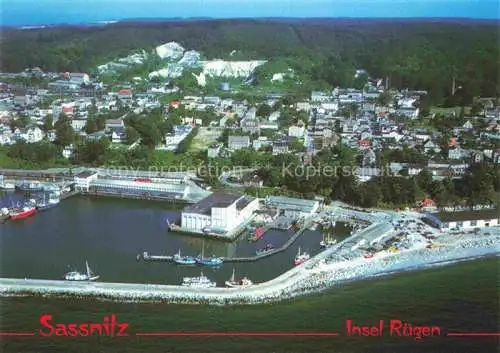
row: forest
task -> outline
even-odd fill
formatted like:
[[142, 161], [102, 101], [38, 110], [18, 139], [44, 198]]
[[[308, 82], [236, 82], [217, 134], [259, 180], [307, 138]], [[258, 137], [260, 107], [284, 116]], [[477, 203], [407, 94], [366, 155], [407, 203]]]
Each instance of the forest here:
[[[18, 72], [26, 68], [38, 66], [47, 71], [65, 71], [92, 72], [96, 66], [120, 56], [125, 56], [142, 49], [150, 51], [156, 46], [171, 41], [176, 41], [186, 48], [201, 52], [204, 58], [211, 59], [217, 58], [238, 60], [263, 59], [275, 60], [284, 59], [290, 67], [301, 72], [310, 79], [309, 85], [319, 88], [353, 85], [352, 72], [357, 68], [364, 68], [374, 77], [389, 78], [391, 87], [429, 90], [430, 103], [435, 105], [460, 106], [469, 105], [475, 96], [498, 97], [500, 92], [498, 59], [500, 55], [498, 43], [498, 23], [494, 21], [465, 21], [460, 22], [355, 20], [305, 20], [214, 20], [158, 22], [120, 22], [102, 27], [62, 27], [28, 30], [3, 29], [1, 39], [2, 56], [1, 71], [6, 72]], [[454, 97], [450, 96], [453, 76], [460, 89]], [[232, 57], [228, 56], [233, 50], [237, 52]]]

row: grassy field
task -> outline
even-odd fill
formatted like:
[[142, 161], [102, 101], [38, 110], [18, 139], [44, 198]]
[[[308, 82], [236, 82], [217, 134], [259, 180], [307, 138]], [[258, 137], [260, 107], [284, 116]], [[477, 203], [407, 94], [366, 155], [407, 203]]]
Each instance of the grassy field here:
[[[445, 115], [449, 115], [453, 114], [454, 111], [458, 117], [459, 114], [461, 109], [461, 107], [453, 107], [449, 108], [437, 107], [431, 107], [430, 112], [431, 110], [431, 113], [441, 114]], [[465, 114], [469, 114], [470, 112], [471, 107], [465, 107]]]

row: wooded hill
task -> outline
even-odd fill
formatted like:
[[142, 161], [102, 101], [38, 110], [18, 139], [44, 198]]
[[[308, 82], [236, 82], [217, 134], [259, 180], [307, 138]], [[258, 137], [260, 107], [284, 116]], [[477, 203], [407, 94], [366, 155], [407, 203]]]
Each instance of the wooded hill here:
[[433, 101], [437, 104], [442, 104], [451, 90], [452, 77], [456, 78], [457, 86], [463, 87], [454, 104], [467, 104], [475, 96], [498, 96], [500, 91], [498, 60], [500, 53], [498, 42], [498, 21], [465, 21], [460, 22], [411, 20], [384, 21], [378, 20], [315, 20], [214, 20], [158, 22], [121, 22], [105, 26], [89, 27], [61, 27], [27, 30], [3, 29], [1, 39], [2, 71], [17, 72], [29, 67], [38, 66], [47, 71], [92, 71], [98, 65], [141, 49], [151, 50], [156, 46], [171, 41], [176, 41], [186, 48], [199, 51], [207, 58], [229, 58], [229, 53], [236, 49], [237, 55], [230, 58], [242, 60], [276, 58], [280, 57], [293, 58], [295, 65], [320, 84], [331, 86], [348, 84], [355, 68], [364, 68], [374, 77], [389, 77], [392, 87], [430, 90]]

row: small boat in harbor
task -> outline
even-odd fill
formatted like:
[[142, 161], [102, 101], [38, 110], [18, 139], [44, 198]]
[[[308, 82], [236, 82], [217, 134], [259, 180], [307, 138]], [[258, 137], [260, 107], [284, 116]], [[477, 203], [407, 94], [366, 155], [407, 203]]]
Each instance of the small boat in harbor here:
[[81, 273], [77, 271], [72, 271], [67, 273], [64, 278], [69, 281], [93, 281], [98, 280], [100, 276], [93, 273], [90, 268], [87, 261], [86, 262], [86, 273]]
[[200, 276], [198, 277], [184, 277], [182, 282], [181, 285], [186, 287], [199, 288], [211, 288], [216, 287], [216, 282], [214, 282], [209, 279], [201, 272]]
[[298, 252], [294, 260], [294, 265], [299, 265], [310, 259], [310, 255], [306, 252], [301, 253], [301, 249], [299, 246]]
[[264, 234], [265, 230], [264, 227], [259, 227], [255, 229], [254, 234], [253, 236], [248, 239], [251, 242], [255, 242], [262, 238]]
[[274, 250], [274, 245], [271, 243], [267, 243], [265, 247], [257, 250], [256, 253], [256, 255], [262, 255], [266, 253]]
[[227, 281], [225, 283], [226, 286], [232, 288], [240, 288], [247, 287], [253, 285], [253, 282], [249, 279], [247, 277], [243, 277], [240, 281], [236, 281], [235, 278], [235, 271], [233, 267], [233, 272], [231, 278]]
[[223, 264], [223, 259], [219, 257], [215, 257], [213, 254], [211, 257], [205, 257], [204, 254], [204, 242], [202, 248], [202, 253], [195, 260], [197, 264], [204, 266], [211, 266], [209, 267], [219, 266]]
[[196, 260], [194, 257], [190, 256], [182, 256], [181, 254], [181, 250], [179, 249], [178, 253], [173, 256], [173, 262], [179, 265], [192, 265], [196, 264]]
[[56, 196], [58, 195], [54, 193], [50, 193], [49, 195], [49, 199], [47, 201], [45, 193], [43, 199], [35, 205], [39, 211], [44, 211], [54, 207], [58, 205], [60, 201], [59, 197]]

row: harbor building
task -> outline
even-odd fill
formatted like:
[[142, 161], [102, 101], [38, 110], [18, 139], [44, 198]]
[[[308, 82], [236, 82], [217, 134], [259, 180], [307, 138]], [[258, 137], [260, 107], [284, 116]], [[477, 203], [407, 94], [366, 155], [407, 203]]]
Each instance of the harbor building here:
[[192, 181], [186, 173], [170, 173], [162, 177], [139, 177], [136, 175], [145, 173], [135, 172], [135, 176], [124, 173], [125, 175], [114, 174], [104, 171], [100, 173], [96, 171], [84, 171], [74, 177], [76, 190], [95, 195], [103, 195], [171, 201], [185, 203], [195, 203], [209, 195], [210, 193]]
[[320, 202], [317, 200], [310, 200], [277, 196], [269, 196], [265, 198], [264, 203], [268, 206], [274, 207], [279, 209], [283, 211], [284, 216], [291, 218], [297, 219], [297, 218], [310, 216], [318, 211], [320, 207]]
[[75, 185], [75, 189], [79, 191], [81, 191], [88, 192], [92, 181], [97, 180], [98, 176], [98, 172], [88, 171], [84, 171], [79, 173], [74, 177]]
[[182, 228], [191, 230], [195, 233], [205, 232], [222, 233], [230, 232], [248, 220], [259, 207], [259, 203], [258, 199], [248, 196], [217, 191], [193, 205], [188, 206], [182, 210], [181, 223]]
[[500, 215], [498, 209], [492, 209], [492, 210], [464, 212], [456, 212], [433, 214], [426, 214], [423, 219], [424, 222], [432, 226], [445, 231], [452, 230], [482, 228], [496, 226], [500, 224]]

